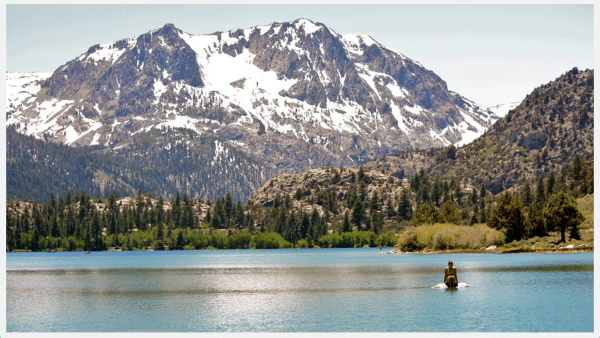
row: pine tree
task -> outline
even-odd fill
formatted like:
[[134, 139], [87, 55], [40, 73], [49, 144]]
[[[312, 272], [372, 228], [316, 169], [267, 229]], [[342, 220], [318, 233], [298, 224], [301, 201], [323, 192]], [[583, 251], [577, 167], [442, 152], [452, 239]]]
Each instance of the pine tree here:
[[545, 223], [543, 216], [543, 212], [544, 206], [539, 203], [533, 203], [528, 210], [527, 214], [525, 228], [526, 226], [526, 236], [530, 238], [535, 236], [542, 237], [547, 236], [547, 231]]
[[184, 245], [183, 230], [179, 230], [177, 236], [176, 243], [176, 247], [178, 250], [182, 250]]
[[311, 214], [310, 217], [310, 224], [309, 237], [315, 240], [319, 237], [320, 233], [319, 232], [319, 223], [320, 219], [319, 214], [316, 208], [314, 209], [313, 209]]
[[344, 219], [342, 227], [341, 232], [349, 232], [351, 231], [351, 227], [348, 215], [348, 213], [347, 211], [344, 215]]
[[357, 188], [355, 184], [352, 184], [348, 190], [346, 201], [346, 207], [351, 208], [352, 208], [354, 204], [357, 197]]
[[443, 194], [442, 189], [442, 185], [440, 180], [439, 178], [435, 180], [431, 194], [431, 200], [438, 208], [440, 205], [440, 201], [442, 197]]
[[360, 198], [357, 198], [353, 206], [351, 220], [353, 225], [357, 227], [358, 230], [360, 230], [365, 217], [365, 209], [363, 204]]
[[525, 236], [525, 230], [523, 209], [521, 200], [515, 197], [509, 192], [507, 191], [499, 196], [496, 206], [493, 207], [492, 213], [488, 222], [488, 226], [498, 230], [505, 230], [507, 241], [520, 240]]
[[522, 197], [523, 204], [525, 208], [528, 208], [533, 202], [533, 198], [529, 181], [527, 180], [526, 179], [523, 192]]
[[410, 200], [410, 191], [407, 190], [409, 189], [403, 189], [400, 199], [398, 207], [398, 216], [401, 221], [406, 220], [410, 220], [412, 217], [412, 208]]
[[430, 190], [428, 185], [422, 184], [417, 194], [417, 199], [418, 203], [422, 204], [426, 204], [430, 202], [431, 198], [430, 200], [429, 190]]
[[39, 242], [40, 238], [39, 234], [36, 229], [34, 229], [31, 238], [29, 248], [31, 251], [37, 251], [39, 247]]
[[365, 172], [363, 166], [360, 166], [358, 172], [358, 178], [359, 182], [365, 182]]
[[389, 219], [393, 219], [396, 215], [396, 211], [392, 204], [392, 199], [390, 198], [388, 198], [386, 202], [386, 208], [387, 216]]
[[536, 190], [536, 197], [535, 202], [538, 203], [545, 204], [546, 200], [545, 190], [544, 185], [543, 177], [540, 176], [538, 179]]
[[380, 231], [383, 227], [383, 221], [380, 213], [376, 212], [371, 214], [371, 231], [373, 231], [375, 233], [379, 233]]
[[457, 224], [461, 219], [461, 217], [458, 210], [452, 201], [447, 201], [442, 204], [440, 213], [440, 217], [441, 221], [448, 223], [452, 223]]
[[365, 202], [366, 204], [368, 197], [368, 192], [367, 185], [364, 181], [360, 181], [359, 186], [358, 192], [358, 196], [364, 204]]
[[425, 204], [420, 204], [417, 208], [412, 219], [413, 224], [417, 225], [428, 224], [433, 224], [439, 221], [439, 214], [437, 210], [433, 205]]
[[578, 154], [577, 154], [574, 159], [571, 168], [572, 175], [573, 179], [577, 185], [581, 183], [580, 182], [583, 178], [584, 176], [583, 163], [581, 159]]
[[300, 225], [299, 234], [299, 238], [302, 239], [307, 238], [308, 232], [309, 234], [310, 221], [308, 215], [309, 214], [304, 213], [303, 212], [301, 217], [302, 219]]
[[548, 176], [546, 180], [546, 187], [545, 196], [549, 196], [553, 195], [556, 191], [556, 176], [555, 178], [554, 172], [551, 171]]
[[563, 191], [559, 191], [559, 192], [551, 196], [547, 205], [543, 212], [543, 215], [545, 219], [548, 230], [555, 230], [561, 232], [561, 242], [565, 242], [566, 238], [565, 234], [566, 230], [575, 227], [579, 226], [585, 219], [580, 211], [574, 198]]
[[225, 214], [228, 220], [232, 218], [231, 217], [233, 209], [233, 203], [231, 194], [228, 192], [226, 195], [225, 200], [225, 204], [224, 206], [225, 210]]
[[380, 210], [378, 194], [377, 191], [374, 191], [369, 205], [369, 209], [371, 212]]

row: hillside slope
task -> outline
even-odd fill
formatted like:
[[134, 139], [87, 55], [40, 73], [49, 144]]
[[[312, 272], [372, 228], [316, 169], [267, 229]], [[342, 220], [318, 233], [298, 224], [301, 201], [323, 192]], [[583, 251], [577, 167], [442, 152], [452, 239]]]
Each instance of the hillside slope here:
[[[497, 122], [472, 143], [461, 147], [433, 148], [426, 152], [401, 153], [365, 163], [365, 167], [392, 172], [414, 173], [416, 167], [425, 167], [425, 172], [433, 177], [439, 177], [447, 180], [454, 177], [466, 186], [480, 187], [483, 183], [489, 192], [497, 194], [516, 185], [520, 179], [534, 180], [540, 177], [546, 177], [550, 172], [561, 173], [566, 166], [570, 166], [577, 154], [582, 160], [593, 154], [594, 138], [594, 70], [579, 71], [575, 68], [555, 80], [536, 89], [520, 104]], [[416, 158], [414, 163], [405, 158]]]

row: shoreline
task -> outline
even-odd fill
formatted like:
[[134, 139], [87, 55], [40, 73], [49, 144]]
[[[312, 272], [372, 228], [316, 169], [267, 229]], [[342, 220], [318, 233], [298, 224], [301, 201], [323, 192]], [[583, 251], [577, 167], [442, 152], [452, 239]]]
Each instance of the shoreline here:
[[[421, 255], [461, 254], [563, 254], [586, 253], [594, 253], [593, 247], [588, 247], [588, 249], [567, 248], [556, 250], [525, 250], [521, 248], [514, 249], [508, 248], [504, 250], [500, 249], [482, 250], [465, 250], [459, 249], [442, 251], [438, 250], [434, 251], [427, 250], [421, 251], [403, 251], [396, 249], [385, 251], [381, 251], [384, 247], [381, 248], [377, 247], [355, 247], [351, 248], [289, 248], [267, 249], [257, 249], [253, 248], [241, 249], [215, 249], [175, 250], [114, 250], [92, 251], [90, 252], [143, 252], [196, 251], [208, 251], [253, 250], [300, 250], [323, 249], [369, 249], [380, 250], [379, 254], [398, 254]], [[44, 251], [27, 251], [18, 250], [14, 251], [6, 251], [6, 253], [66, 253], [70, 252], [75, 253], [85, 253], [85, 251], [56, 251], [52, 252]]]
[[425, 255], [448, 254], [561, 254], [584, 253], [594, 253], [593, 247], [586, 249], [569, 248], [554, 250], [525, 250], [521, 248], [515, 249], [506, 248], [505, 250], [500, 249], [500, 250], [495, 249], [489, 251], [487, 250], [462, 250], [430, 251], [403, 251], [394, 249], [394, 250], [383, 252], [380, 254], [408, 254]]

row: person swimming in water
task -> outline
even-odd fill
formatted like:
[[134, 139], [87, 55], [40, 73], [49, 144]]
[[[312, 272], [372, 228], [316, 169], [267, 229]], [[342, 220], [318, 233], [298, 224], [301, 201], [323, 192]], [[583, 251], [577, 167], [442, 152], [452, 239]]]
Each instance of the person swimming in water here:
[[457, 287], [458, 285], [457, 270], [454, 266], [453, 268], [453, 263], [452, 261], [448, 261], [448, 267], [445, 268], [444, 277], [444, 283], [449, 287]]

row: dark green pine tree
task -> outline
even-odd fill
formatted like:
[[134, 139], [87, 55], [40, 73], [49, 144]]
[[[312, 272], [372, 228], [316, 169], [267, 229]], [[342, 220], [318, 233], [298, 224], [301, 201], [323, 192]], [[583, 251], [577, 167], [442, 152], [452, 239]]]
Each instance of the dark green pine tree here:
[[419, 191], [418, 190], [417, 196], [418, 204], [426, 204], [430, 202], [431, 201], [430, 194], [430, 190], [429, 185], [423, 184], [422, 184]]
[[239, 200], [234, 208], [234, 213], [233, 211], [234, 217], [234, 221], [237, 225], [241, 225], [243, 226], [245, 221], [244, 212], [243, 208]]
[[225, 203], [224, 205], [226, 218], [229, 220], [231, 219], [232, 214], [234, 205], [233, 202], [231, 194], [228, 191], [225, 198]]
[[164, 201], [162, 197], [163, 196], [159, 196], [159, 199], [156, 206], [156, 211], [155, 216], [156, 214], [156, 218], [155, 220], [157, 224], [160, 224], [164, 222], [165, 221], [164, 214], [163, 205], [164, 207]]
[[352, 211], [351, 220], [353, 225], [357, 227], [357, 230], [361, 230], [361, 226], [364, 221], [365, 215], [365, 209], [363, 204], [360, 198], [357, 198], [355, 202]]
[[32, 234], [29, 248], [25, 248], [28, 249], [30, 249], [32, 251], [38, 251], [39, 247], [39, 243], [40, 237], [38, 231], [35, 229], [34, 229]]
[[363, 167], [364, 166], [360, 166], [358, 172], [358, 178], [359, 182], [362, 182], [367, 183], [365, 179], [365, 171]]
[[176, 247], [178, 250], [182, 250], [184, 246], [184, 243], [183, 230], [179, 230], [177, 235], [176, 242]]
[[556, 178], [554, 172], [551, 171], [548, 176], [546, 180], [546, 189], [545, 196], [551, 196], [555, 193], [557, 192], [556, 189]]
[[375, 212], [371, 214], [371, 231], [373, 231], [375, 233], [379, 233], [380, 231], [383, 227], [383, 221], [380, 213], [376, 212]]
[[387, 217], [390, 219], [392, 219], [397, 216], [395, 215], [397, 214], [395, 209], [392, 203], [392, 199], [390, 198], [388, 198], [386, 202], [386, 207]]
[[51, 218], [51, 225], [50, 236], [53, 237], [57, 238], [60, 237], [58, 222], [56, 214], [54, 214]]
[[312, 210], [310, 217], [310, 228], [308, 234], [308, 235], [312, 240], [316, 240], [319, 236], [319, 225], [320, 217], [318, 212], [316, 208]]
[[98, 213], [94, 210], [92, 213], [92, 216], [90, 225], [91, 235], [93, 236], [94, 240], [94, 250], [100, 251], [103, 250], [103, 244], [101, 236], [101, 232], [100, 221]]
[[441, 203], [441, 199], [443, 195], [443, 190], [441, 180], [437, 178], [434, 183], [433, 188], [431, 194], [431, 201], [438, 207], [440, 207]]
[[480, 195], [479, 193], [480, 199], [484, 199], [487, 195], [487, 191], [484, 184], [482, 182], [480, 189]]
[[244, 216], [244, 226], [248, 231], [251, 235], [254, 235], [256, 230], [255, 227], [254, 221], [250, 215], [249, 214]]
[[537, 181], [535, 202], [538, 203], [545, 204], [546, 202], [546, 198], [544, 184], [543, 177], [540, 176]]
[[545, 219], [548, 230], [561, 231], [561, 242], [565, 242], [566, 238], [565, 233], [567, 229], [571, 229], [575, 234], [578, 234], [578, 229], [574, 230], [571, 227], [578, 227], [585, 219], [580, 211], [574, 198], [563, 191], [560, 191], [552, 196], [551, 196], [544, 210], [543, 215]]
[[581, 159], [578, 154], [575, 157], [571, 166], [571, 170], [573, 179], [575, 184], [579, 185], [584, 176], [583, 163]]
[[[462, 206], [463, 204], [463, 199], [462, 201], [463, 195], [463, 193], [460, 187], [460, 185], [456, 184], [453, 194], [457, 205]], [[454, 180], [454, 177], [453, 178]], [[452, 184], [451, 185], [452, 187]]]
[[401, 194], [400, 199], [398, 206], [398, 217], [400, 221], [410, 220], [412, 217], [412, 207], [410, 199], [410, 191], [407, 189], [403, 189]]
[[526, 180], [524, 186], [522, 197], [523, 207], [528, 208], [533, 202], [533, 197], [529, 180]]
[[525, 223], [526, 231], [526, 236], [529, 238], [538, 236], [539, 237], [543, 237], [547, 235], [547, 231], [545, 223], [543, 216], [543, 212], [544, 206], [539, 203], [533, 203], [527, 211], [526, 224]]
[[162, 223], [158, 225], [156, 237], [156, 241], [154, 246], [155, 250], [163, 250], [165, 249], [164, 232], [164, 227]]
[[285, 228], [282, 234], [285, 240], [291, 243], [295, 242], [298, 238], [299, 227], [296, 216], [292, 211], [287, 218], [286, 225], [285, 223]]
[[352, 184], [348, 190], [348, 192], [346, 200], [346, 207], [351, 208], [352, 208], [354, 204], [357, 197], [357, 188], [355, 184]]
[[309, 218], [307, 214], [303, 212], [301, 217], [301, 221], [299, 231], [299, 238], [302, 239], [306, 239], [309, 232], [310, 222]]
[[371, 198], [369, 205], [369, 208], [370, 212], [378, 211], [380, 210], [380, 206], [379, 203], [380, 203], [377, 191], [374, 191]]
[[522, 203], [520, 199], [514, 197], [510, 192], [507, 191], [499, 196], [497, 203], [492, 210], [492, 213], [488, 222], [488, 226], [498, 230], [502, 230], [505, 231], [506, 237], [508, 242], [512, 242], [514, 240], [519, 240], [525, 237], [526, 232], [525, 229], [525, 219], [524, 217]]
[[347, 211], [344, 215], [344, 220], [342, 226], [341, 232], [351, 232], [351, 226], [348, 215], [348, 213]]
[[360, 181], [359, 186], [358, 192], [358, 196], [364, 204], [365, 203], [366, 203], [368, 199], [368, 189], [367, 185], [364, 181]]

